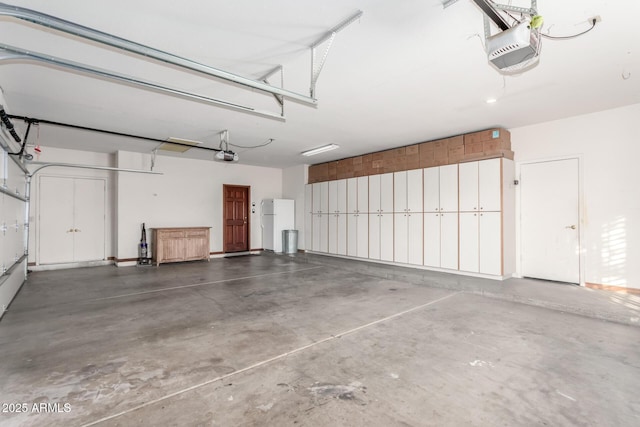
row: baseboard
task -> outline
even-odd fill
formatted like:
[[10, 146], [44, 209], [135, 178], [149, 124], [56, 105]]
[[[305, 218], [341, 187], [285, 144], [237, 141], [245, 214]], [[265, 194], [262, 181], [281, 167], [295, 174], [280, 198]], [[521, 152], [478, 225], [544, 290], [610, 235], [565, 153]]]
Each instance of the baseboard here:
[[104, 260], [100, 261], [75, 262], [69, 263], [51, 264], [39, 265], [34, 265], [29, 268], [32, 271], [38, 271], [57, 270], [73, 268], [94, 267], [98, 266], [113, 265], [115, 261], [111, 260]]
[[585, 287], [593, 289], [605, 290], [607, 291], [625, 293], [629, 294], [640, 295], [640, 288], [633, 288], [617, 286], [599, 284], [591, 283], [585, 283]]

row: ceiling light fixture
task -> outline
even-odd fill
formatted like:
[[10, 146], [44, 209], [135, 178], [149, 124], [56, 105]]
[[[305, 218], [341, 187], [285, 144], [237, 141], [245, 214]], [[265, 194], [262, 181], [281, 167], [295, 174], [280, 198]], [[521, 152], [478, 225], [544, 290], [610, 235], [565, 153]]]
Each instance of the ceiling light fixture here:
[[308, 150], [301, 153], [301, 155], [306, 156], [311, 156], [325, 152], [333, 150], [339, 148], [339, 146], [335, 144], [329, 144], [327, 145]]
[[484, 101], [488, 104], [496, 103], [497, 101], [497, 99], [495, 98], [489, 98]]

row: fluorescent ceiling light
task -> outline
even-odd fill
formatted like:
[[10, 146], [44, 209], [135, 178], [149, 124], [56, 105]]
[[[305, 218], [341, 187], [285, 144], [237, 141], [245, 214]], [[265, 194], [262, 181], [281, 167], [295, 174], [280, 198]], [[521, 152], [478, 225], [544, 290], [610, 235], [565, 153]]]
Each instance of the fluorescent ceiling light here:
[[302, 152], [301, 155], [306, 156], [310, 156], [314, 155], [333, 150], [339, 148], [339, 146], [335, 144], [329, 144], [324, 146], [323, 146]]
[[179, 152], [183, 153], [195, 146], [202, 144], [202, 142], [179, 138], [171, 137], [167, 139], [167, 142], [161, 144], [158, 149], [166, 151]]
[[496, 103], [497, 101], [497, 99], [495, 98], [490, 98], [485, 101], [485, 102], [489, 104]]

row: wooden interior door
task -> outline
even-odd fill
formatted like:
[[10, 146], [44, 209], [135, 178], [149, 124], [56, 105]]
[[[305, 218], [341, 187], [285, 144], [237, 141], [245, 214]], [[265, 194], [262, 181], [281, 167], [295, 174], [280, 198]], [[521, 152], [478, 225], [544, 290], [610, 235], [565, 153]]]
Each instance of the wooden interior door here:
[[223, 220], [224, 224], [224, 253], [249, 251], [249, 195], [250, 187], [244, 186], [223, 185], [224, 203], [224, 216]]

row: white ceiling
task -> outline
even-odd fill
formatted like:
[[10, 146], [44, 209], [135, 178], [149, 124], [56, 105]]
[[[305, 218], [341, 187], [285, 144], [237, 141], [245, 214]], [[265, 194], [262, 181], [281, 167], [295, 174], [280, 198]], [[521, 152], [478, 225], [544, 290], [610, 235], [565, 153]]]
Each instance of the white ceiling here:
[[[174, 97], [33, 62], [7, 61], [0, 63], [0, 84], [12, 114], [163, 139], [173, 136], [201, 141], [217, 149], [221, 130], [229, 129], [231, 143], [246, 146], [259, 145], [273, 137], [272, 145], [249, 150], [237, 148], [241, 163], [277, 167], [321, 162], [497, 126], [511, 128], [640, 102], [640, 2], [636, 0], [538, 0], [538, 10], [545, 20], [543, 32], [557, 36], [577, 33], [589, 28], [587, 19], [599, 14], [603, 21], [586, 35], [568, 41], [543, 40], [540, 65], [518, 76], [503, 76], [488, 64], [482, 45], [483, 23], [481, 11], [469, 0], [461, 0], [444, 10], [441, 0], [268, 0], [185, 0], [181, 1], [137, 0], [57, 0], [27, 0], [10, 3], [46, 13], [256, 80], [277, 65], [284, 65], [284, 88], [308, 95], [310, 82], [310, 44], [359, 9], [365, 14], [336, 36], [317, 84], [317, 107], [286, 100], [284, 122]], [[278, 113], [280, 109], [271, 95], [236, 86], [11, 18], [1, 17], [0, 38], [2, 43], [67, 59], [193, 93], [219, 98]], [[157, 143], [41, 125], [38, 139], [44, 150], [50, 146], [105, 152], [120, 150], [151, 152]], [[310, 158], [301, 157], [301, 151], [329, 143], [340, 144], [340, 149]], [[179, 156], [212, 159], [210, 151], [193, 149]], [[529, 6], [529, 0], [503, 1], [514, 5]], [[484, 103], [490, 96], [499, 99], [495, 104]], [[35, 142], [35, 131], [28, 140]]]

